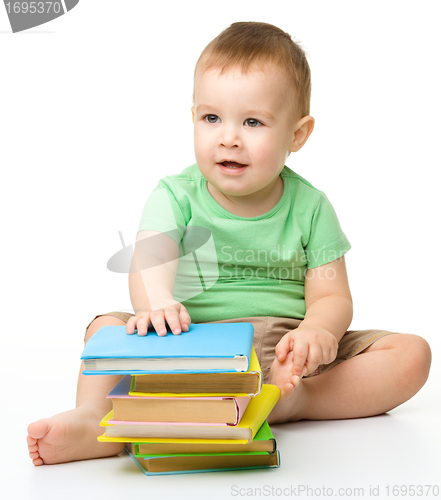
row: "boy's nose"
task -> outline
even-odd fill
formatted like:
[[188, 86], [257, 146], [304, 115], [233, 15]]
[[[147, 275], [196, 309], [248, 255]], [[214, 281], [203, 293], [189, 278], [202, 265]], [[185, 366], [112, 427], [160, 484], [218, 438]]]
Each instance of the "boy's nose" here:
[[220, 145], [226, 147], [226, 148], [241, 147], [242, 143], [239, 132], [236, 127], [223, 127], [220, 137]]

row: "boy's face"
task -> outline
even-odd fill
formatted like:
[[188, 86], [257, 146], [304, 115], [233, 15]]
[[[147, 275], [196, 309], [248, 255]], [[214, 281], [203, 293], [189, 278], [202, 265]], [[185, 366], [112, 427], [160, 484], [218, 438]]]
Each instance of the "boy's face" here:
[[292, 102], [292, 96], [283, 76], [277, 71], [264, 72], [256, 69], [245, 74], [238, 68], [229, 69], [221, 74], [219, 70], [215, 68], [197, 73], [195, 81], [195, 103], [192, 109], [194, 125], [195, 155], [199, 169], [211, 186], [231, 200], [241, 196], [241, 203], [269, 197], [276, 188], [279, 176], [290, 151], [297, 151], [304, 143], [312, 130], [305, 118], [296, 122], [293, 116], [293, 106], [287, 103]]

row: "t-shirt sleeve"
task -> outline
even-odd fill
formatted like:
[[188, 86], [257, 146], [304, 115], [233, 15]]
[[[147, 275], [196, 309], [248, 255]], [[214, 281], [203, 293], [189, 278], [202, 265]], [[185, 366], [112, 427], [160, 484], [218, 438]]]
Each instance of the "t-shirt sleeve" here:
[[350, 243], [341, 228], [335, 211], [332, 205], [324, 193], [321, 193], [321, 197], [312, 218], [310, 236], [305, 249], [308, 264], [308, 268], [313, 268], [324, 265], [342, 257], [351, 247]]
[[183, 229], [186, 224], [184, 215], [179, 203], [174, 194], [169, 188], [160, 183], [152, 192], [145, 203], [138, 228], [138, 232], [145, 230], [157, 231], [168, 235], [173, 238], [179, 246], [183, 233]]

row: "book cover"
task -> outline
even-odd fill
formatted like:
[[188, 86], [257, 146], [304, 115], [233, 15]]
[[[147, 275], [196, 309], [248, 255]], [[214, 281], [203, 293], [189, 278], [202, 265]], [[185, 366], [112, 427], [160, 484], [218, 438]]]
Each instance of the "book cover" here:
[[217, 324], [192, 324], [187, 332], [175, 335], [169, 332], [160, 338], [154, 331], [144, 336], [126, 334], [125, 326], [106, 326], [99, 329], [86, 344], [81, 358], [84, 362], [85, 368], [83, 375], [101, 374], [130, 374], [171, 372], [192, 373], [247, 372], [249, 365], [254, 330], [251, 323], [219, 323]]
[[251, 397], [208, 396], [186, 397], [163, 397], [158, 395], [142, 397], [131, 397], [129, 393], [132, 377], [126, 374], [112, 390], [107, 397], [112, 400], [113, 408], [113, 419], [109, 423], [117, 424], [124, 420], [134, 424], [141, 422], [159, 423], [164, 424], [168, 423], [172, 424], [177, 423], [181, 425], [195, 425], [205, 423], [209, 425], [237, 425], [246, 409]]
[[247, 372], [228, 373], [184, 374], [176, 374], [172, 373], [162, 374], [146, 374], [133, 376], [129, 395], [137, 397], [151, 396], [176, 397], [191, 397], [198, 396], [202, 393], [206, 396], [222, 396], [227, 395], [235, 397], [255, 396], [260, 393], [262, 382], [262, 376], [259, 362], [254, 347], [252, 347], [250, 358], [249, 368]]

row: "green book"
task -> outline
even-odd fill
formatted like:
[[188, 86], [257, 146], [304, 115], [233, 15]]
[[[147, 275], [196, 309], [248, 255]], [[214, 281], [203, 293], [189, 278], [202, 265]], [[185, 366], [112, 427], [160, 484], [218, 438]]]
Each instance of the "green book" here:
[[224, 471], [244, 469], [277, 468], [280, 464], [280, 456], [278, 450], [271, 454], [264, 452], [256, 452], [205, 454], [155, 455], [151, 455], [144, 457], [136, 457], [132, 452], [133, 444], [126, 446], [126, 451], [141, 471], [147, 475], [153, 475], [176, 474], [205, 472]]

